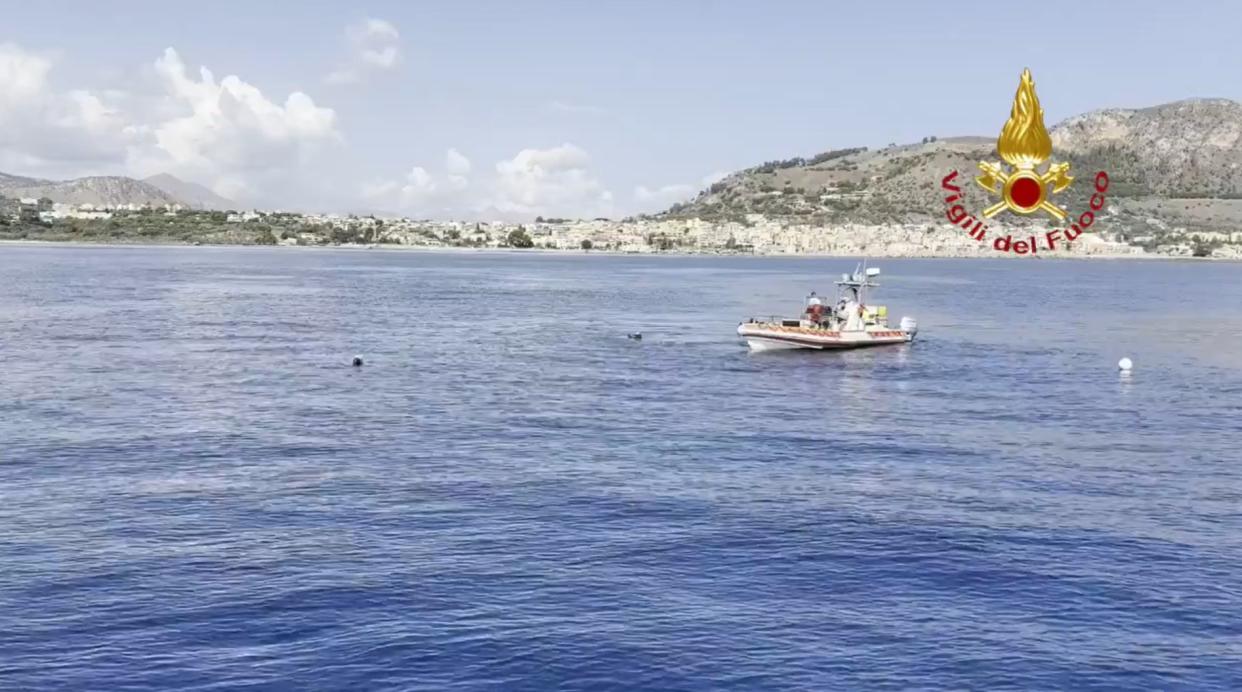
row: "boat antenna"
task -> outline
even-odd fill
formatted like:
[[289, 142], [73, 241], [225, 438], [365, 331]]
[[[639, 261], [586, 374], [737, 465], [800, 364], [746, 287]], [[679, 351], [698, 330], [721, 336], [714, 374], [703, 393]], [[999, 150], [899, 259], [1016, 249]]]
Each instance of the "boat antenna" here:
[[865, 305], [865, 299], [866, 287], [868, 282], [868, 278], [866, 274], [867, 260], [865, 257], [861, 263], [861, 271], [860, 275], [861, 279], [861, 283], [858, 289], [858, 302], [860, 305]]

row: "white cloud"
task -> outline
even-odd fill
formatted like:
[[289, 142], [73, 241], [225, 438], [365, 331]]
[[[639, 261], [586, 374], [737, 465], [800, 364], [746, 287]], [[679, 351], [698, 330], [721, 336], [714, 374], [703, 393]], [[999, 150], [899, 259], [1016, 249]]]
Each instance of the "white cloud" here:
[[396, 64], [398, 56], [398, 50], [396, 46], [387, 46], [377, 49], [364, 49], [360, 55], [362, 62], [368, 65], [382, 69], [388, 69], [392, 67]]
[[450, 174], [460, 176], [465, 176], [469, 174], [471, 170], [471, 161], [455, 149], [451, 148], [446, 152], [446, 169]]
[[0, 44], [0, 82], [4, 87], [0, 92], [0, 116], [6, 116], [14, 110], [21, 108], [43, 97], [46, 86], [46, 77], [52, 66], [50, 59], [25, 51], [19, 46], [10, 43]]
[[118, 164], [126, 159], [127, 145], [141, 132], [126, 122], [115, 102], [124, 98], [124, 94], [114, 92], [99, 94], [83, 90], [57, 92], [48, 80], [54, 64], [50, 58], [30, 52], [13, 43], [0, 44], [0, 139], [0, 163], [7, 167], [17, 167], [38, 172], [59, 170], [73, 164]]
[[[537, 215], [568, 217], [610, 216], [616, 212], [614, 197], [599, 178], [586, 151], [571, 143], [545, 148], [526, 148], [491, 165], [477, 166], [458, 149], [447, 149], [439, 162], [416, 162], [405, 172], [341, 190], [342, 173], [326, 166], [342, 141], [336, 112], [301, 92], [273, 96], [234, 74], [219, 78], [205, 67], [192, 66], [170, 46], [141, 72], [130, 70], [116, 76], [127, 77], [125, 90], [58, 88], [56, 59], [10, 43], [0, 46], [0, 134], [0, 172], [57, 178], [117, 174], [139, 177], [166, 172], [203, 185], [243, 203], [298, 208], [339, 209], [364, 199], [376, 208], [428, 216], [530, 219]], [[354, 29], [352, 36], [396, 40], [398, 31], [388, 23], [373, 19]], [[680, 190], [677, 186], [635, 189], [635, 197], [651, 202]], [[398, 60], [374, 45], [375, 55], [362, 60], [381, 66]]]
[[695, 186], [684, 184], [672, 184], [653, 189], [641, 185], [634, 188], [634, 199], [641, 204], [648, 206], [660, 205], [664, 206], [676, 202], [683, 201], [693, 194], [696, 190]]
[[293, 92], [281, 103], [273, 102], [256, 87], [233, 75], [218, 81], [206, 67], [192, 75], [175, 50], [169, 47], [153, 64], [153, 80], [131, 80], [131, 91], [58, 90], [52, 83], [53, 60], [5, 43], [0, 50], [0, 116], [0, 170], [55, 177], [74, 177], [86, 174], [126, 174], [140, 177], [163, 171], [210, 186], [221, 194], [263, 197], [265, 183], [275, 188], [296, 184], [293, 174], [325, 145], [339, 140], [334, 110], [319, 106], [305, 93]]
[[402, 180], [378, 180], [363, 184], [361, 191], [363, 197], [373, 204], [384, 207], [393, 207], [420, 216], [426, 216], [448, 213], [460, 213], [470, 200], [463, 194], [469, 190], [471, 182], [469, 176], [472, 166], [470, 160], [452, 147], [446, 152], [444, 169], [445, 173], [441, 175], [435, 174], [420, 166], [413, 167]]
[[344, 63], [329, 73], [325, 78], [329, 84], [350, 84], [363, 81], [369, 73], [391, 69], [399, 63], [401, 55], [399, 45], [400, 35], [396, 27], [390, 22], [382, 19], [369, 18], [345, 28], [349, 54]]
[[208, 68], [200, 68], [198, 81], [187, 75], [185, 66], [174, 49], [168, 48], [155, 63], [157, 73], [162, 77], [169, 98], [187, 114], [159, 123], [154, 129], [155, 138], [159, 149], [178, 167], [203, 167], [211, 171], [261, 168], [298, 159], [317, 144], [337, 137], [333, 109], [318, 107], [310, 97], [300, 92], [292, 92], [281, 106], [263, 95], [259, 89], [230, 74], [217, 84]]
[[396, 41], [399, 37], [399, 32], [392, 23], [382, 19], [370, 18], [347, 28], [347, 34], [351, 40], [360, 43], [364, 43], [368, 41]]
[[418, 202], [437, 193], [438, 185], [427, 171], [420, 167], [413, 167], [407, 176], [407, 182], [401, 189], [402, 198], [411, 202]]
[[496, 163], [497, 177], [492, 205], [499, 211], [510, 214], [573, 216], [594, 216], [610, 214], [612, 210], [612, 196], [588, 169], [589, 158], [586, 152], [573, 144], [567, 143], [547, 149], [524, 149], [511, 159]]
[[256, 87], [231, 74], [217, 82], [208, 68], [200, 68], [197, 80], [188, 73], [185, 65], [175, 50], [169, 47], [154, 65], [165, 93], [161, 109], [167, 116], [149, 126], [154, 142], [131, 163], [141, 174], [166, 170], [195, 179], [206, 179], [223, 194], [265, 181], [276, 182], [310, 159], [326, 145], [339, 140], [334, 110], [316, 105], [310, 96], [298, 91], [288, 95], [282, 105], [269, 99]]
[[701, 190], [727, 177], [730, 173], [717, 171], [700, 178], [699, 185], [687, 184], [670, 184], [654, 188], [643, 185], [635, 186], [633, 196], [636, 203], [642, 211], [657, 211], [662, 210], [673, 204], [687, 201]]
[[579, 147], [569, 143], [546, 149], [523, 149], [512, 158], [496, 162], [492, 177], [472, 178], [473, 165], [467, 158], [455, 149], [447, 150], [442, 174], [416, 166], [400, 180], [377, 180], [363, 185], [361, 191], [364, 197], [378, 208], [393, 209], [416, 216], [472, 218], [492, 218], [499, 217], [526, 220], [538, 215], [591, 217], [610, 214], [613, 210], [613, 197], [589, 170], [589, 155]]

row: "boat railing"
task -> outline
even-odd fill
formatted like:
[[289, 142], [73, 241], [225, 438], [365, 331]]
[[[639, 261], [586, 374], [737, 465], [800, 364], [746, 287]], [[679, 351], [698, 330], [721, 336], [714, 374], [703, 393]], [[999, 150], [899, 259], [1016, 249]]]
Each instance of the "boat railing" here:
[[799, 320], [804, 319], [804, 316], [790, 317], [792, 316], [771, 314], [765, 317], [760, 316], [756, 317], [751, 317], [748, 321], [748, 323], [763, 323], [780, 324], [785, 321]]

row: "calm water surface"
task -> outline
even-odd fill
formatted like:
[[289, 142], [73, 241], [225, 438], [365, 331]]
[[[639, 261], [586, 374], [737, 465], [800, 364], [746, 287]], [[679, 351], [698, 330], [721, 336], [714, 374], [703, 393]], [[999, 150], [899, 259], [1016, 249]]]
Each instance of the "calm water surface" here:
[[[634, 257], [190, 248], [0, 247], [0, 688], [18, 690], [878, 689], [1239, 689], [1242, 672], [1242, 266], [1222, 263], [885, 260], [881, 302], [920, 319], [921, 338], [915, 345], [846, 353], [748, 355], [733, 332], [744, 317], [797, 310], [809, 289], [825, 293], [854, 260]], [[1137, 363], [1132, 377], [1120, 377], [1114, 363], [1125, 354]]]

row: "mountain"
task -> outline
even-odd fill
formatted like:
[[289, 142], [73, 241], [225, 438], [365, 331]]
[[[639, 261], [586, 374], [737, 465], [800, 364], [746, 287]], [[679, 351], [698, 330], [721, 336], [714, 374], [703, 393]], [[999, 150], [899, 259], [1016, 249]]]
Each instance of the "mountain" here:
[[158, 206], [168, 204], [180, 204], [187, 207], [212, 210], [228, 210], [237, 208], [235, 203], [214, 193], [206, 187], [181, 180], [169, 174], [160, 174], [141, 180], [120, 176], [96, 176], [60, 181], [33, 178], [0, 173], [0, 195], [12, 198], [32, 198], [47, 197], [56, 202], [72, 204], [118, 205], [131, 204]]
[[1170, 197], [1211, 198], [1237, 198], [1242, 192], [1242, 104], [1222, 99], [1181, 101], [1139, 110], [1102, 110], [1071, 118], [1061, 123], [1051, 133], [1055, 150], [1098, 161], [1116, 178], [1133, 182], [1139, 192]]
[[[1236, 230], [1242, 227], [1242, 104], [1224, 99], [1194, 99], [1134, 110], [1101, 110], [1069, 118], [1050, 129], [1054, 160], [1068, 160], [1078, 181], [1055, 201], [1076, 212], [1087, 208], [1095, 171], [1106, 170], [1109, 176], [1108, 209], [1119, 230], [1136, 229], [1158, 219], [1159, 224], [1206, 230]], [[987, 192], [973, 183], [979, 160], [997, 161], [996, 134], [989, 137], [926, 138], [920, 143], [873, 150], [862, 148], [836, 150], [805, 158], [773, 161], [731, 174], [687, 201], [656, 216], [663, 218], [741, 219], [752, 213], [810, 224], [869, 223], [937, 223], [945, 220], [941, 178], [956, 169], [969, 209], [980, 209], [992, 203]], [[1043, 218], [1008, 216], [1006, 224], [1044, 223]], [[998, 115], [997, 134], [1005, 119]]]
[[147, 177], [142, 181], [159, 189], [191, 207], [202, 209], [219, 211], [232, 210], [238, 208], [236, 203], [215, 193], [205, 186], [190, 182], [184, 181], [170, 174], [164, 173]]
[[159, 205], [180, 203], [179, 199], [148, 183], [121, 176], [92, 176], [63, 181], [44, 180], [0, 173], [0, 195], [12, 198], [33, 198], [46, 197], [58, 202], [77, 205], [82, 204], [110, 205], [139, 204]]

